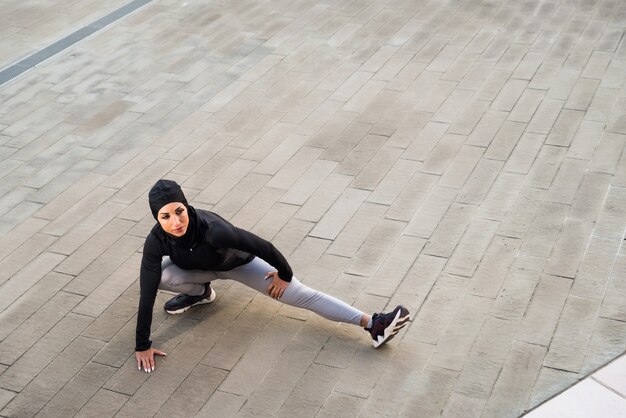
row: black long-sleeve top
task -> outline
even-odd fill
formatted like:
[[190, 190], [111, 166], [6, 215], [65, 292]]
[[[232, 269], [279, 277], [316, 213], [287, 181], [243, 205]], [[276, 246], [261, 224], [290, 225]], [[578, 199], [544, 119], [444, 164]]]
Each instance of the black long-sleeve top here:
[[249, 262], [256, 256], [271, 264], [277, 271], [282, 280], [291, 281], [293, 274], [291, 268], [283, 255], [269, 242], [247, 231], [237, 228], [216, 214], [188, 206], [189, 224], [186, 234], [182, 237], [178, 238], [166, 233], [157, 222], [145, 240], [140, 273], [140, 297], [137, 320], [135, 351], [145, 351], [151, 347], [150, 330], [154, 303], [161, 278], [161, 264], [163, 256], [169, 256], [174, 264], [183, 269], [197, 269], [211, 271], [227, 271]]

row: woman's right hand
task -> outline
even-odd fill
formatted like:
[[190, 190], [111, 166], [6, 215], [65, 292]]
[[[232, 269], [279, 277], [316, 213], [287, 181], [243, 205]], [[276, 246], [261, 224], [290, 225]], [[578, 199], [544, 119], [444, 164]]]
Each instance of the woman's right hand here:
[[142, 351], [136, 351], [136, 355], [138, 370], [142, 371], [142, 367], [145, 372], [149, 373], [155, 370], [155, 366], [154, 355], [166, 356], [167, 354], [157, 349], [149, 348], [148, 350]]

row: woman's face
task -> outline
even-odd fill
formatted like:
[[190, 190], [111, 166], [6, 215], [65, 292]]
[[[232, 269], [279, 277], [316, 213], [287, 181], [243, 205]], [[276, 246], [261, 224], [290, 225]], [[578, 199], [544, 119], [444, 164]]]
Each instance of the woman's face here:
[[182, 237], [186, 233], [189, 223], [189, 218], [186, 207], [181, 202], [173, 202], [164, 206], [159, 210], [157, 218], [163, 230], [168, 233], [176, 237]]

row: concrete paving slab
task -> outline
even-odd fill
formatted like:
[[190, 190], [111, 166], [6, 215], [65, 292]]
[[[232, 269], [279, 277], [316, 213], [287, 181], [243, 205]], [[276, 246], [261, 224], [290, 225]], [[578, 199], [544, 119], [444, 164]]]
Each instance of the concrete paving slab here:
[[[0, 416], [362, 416], [486, 417], [547, 416], [624, 416], [626, 329], [624, 268], [626, 220], [625, 87], [626, 77], [626, 8], [619, 2], [592, 0], [586, 2], [434, 1], [189, 1], [151, 0], [0, 86], [0, 307]], [[193, 206], [213, 211], [271, 241], [290, 261], [301, 281], [368, 311], [379, 311], [403, 303], [412, 310], [414, 321], [381, 350], [370, 348], [369, 336], [358, 327], [337, 324], [281, 304], [235, 283], [217, 282], [218, 301], [172, 318], [155, 306], [153, 326], [154, 346], [167, 350], [153, 374], [138, 372], [133, 351], [142, 244], [154, 221], [147, 206], [147, 189], [162, 176], [180, 182]], [[131, 3], [56, 2], [0, 0], [0, 70]], [[157, 306], [171, 296], [159, 294]]]

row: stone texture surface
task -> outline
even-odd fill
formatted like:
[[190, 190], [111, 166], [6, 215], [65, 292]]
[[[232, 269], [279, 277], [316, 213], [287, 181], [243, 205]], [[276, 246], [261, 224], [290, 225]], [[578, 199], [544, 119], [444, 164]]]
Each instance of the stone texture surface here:
[[[626, 351], [626, 251], [623, 245], [626, 227], [626, 43], [624, 36], [626, 9], [620, 1], [388, 1], [189, 1], [154, 0], [0, 87], [0, 291], [0, 416], [106, 416], [499, 417], [518, 416], [594, 372]], [[283, 252], [302, 281], [369, 312], [389, 309], [402, 302], [413, 311], [413, 322], [382, 350], [371, 349], [368, 335], [358, 327], [337, 324], [281, 304], [240, 285], [216, 280], [218, 302], [169, 318], [159, 307], [170, 295], [159, 294], [152, 324], [154, 345], [168, 352], [151, 375], [137, 372], [133, 349], [142, 243], [154, 222], [147, 205], [147, 190], [161, 176], [178, 180], [195, 206], [213, 211], [271, 241]], [[0, 69], [17, 62], [127, 3], [66, 0], [55, 2], [5, 0], [0, 18]]]

